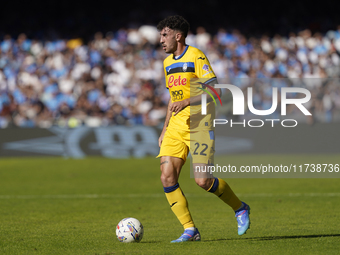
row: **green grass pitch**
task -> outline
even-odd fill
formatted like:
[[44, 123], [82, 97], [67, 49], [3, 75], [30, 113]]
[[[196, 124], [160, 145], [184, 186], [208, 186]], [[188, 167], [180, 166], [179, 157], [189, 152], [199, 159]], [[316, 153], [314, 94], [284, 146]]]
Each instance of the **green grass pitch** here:
[[[251, 226], [246, 235], [238, 236], [236, 220], [233, 211], [216, 197], [199, 188], [190, 177], [188, 162], [184, 167], [179, 182], [188, 199], [193, 218], [201, 233], [202, 241], [177, 244], [170, 244], [171, 240], [175, 239], [183, 232], [182, 227], [173, 214], [165, 198], [160, 180], [159, 160], [152, 158], [123, 160], [102, 158], [71, 159], [55, 158], [15, 158], [0, 160], [0, 254], [134, 254], [338, 254], [340, 246], [340, 202], [340, 178], [324, 179], [225, 179], [243, 201], [247, 202], [251, 208]], [[140, 220], [144, 226], [145, 232], [141, 243], [124, 244], [119, 242], [115, 235], [116, 224], [125, 217], [134, 217]], [[230, 158], [235, 165], [246, 157], [248, 162], [259, 164], [268, 156], [234, 156]], [[339, 155], [324, 156], [328, 162], [339, 163]], [[282, 157], [282, 163], [289, 163], [289, 156]], [[307, 163], [315, 156], [302, 156]]]

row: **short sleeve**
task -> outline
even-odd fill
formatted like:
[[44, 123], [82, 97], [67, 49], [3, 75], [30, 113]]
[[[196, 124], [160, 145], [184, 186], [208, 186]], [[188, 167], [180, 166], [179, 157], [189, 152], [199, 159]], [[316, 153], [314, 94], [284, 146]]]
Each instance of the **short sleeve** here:
[[196, 55], [195, 64], [195, 73], [198, 78], [210, 79], [208, 78], [216, 78], [216, 76], [207, 58], [203, 53]]

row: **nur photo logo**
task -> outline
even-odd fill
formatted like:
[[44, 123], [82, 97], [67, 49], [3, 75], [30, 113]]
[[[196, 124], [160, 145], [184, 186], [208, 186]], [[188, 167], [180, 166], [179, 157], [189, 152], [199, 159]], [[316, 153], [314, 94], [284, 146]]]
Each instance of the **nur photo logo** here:
[[[229, 84], [215, 84], [214, 87], [203, 83], [199, 83], [204, 87], [208, 88], [214, 93], [220, 102], [222, 107], [222, 100], [214, 88], [225, 89], [231, 93], [233, 101], [232, 105], [233, 107], [233, 115], [245, 115], [245, 105], [247, 105], [250, 113], [257, 116], [268, 116], [280, 109], [280, 116], [287, 116], [287, 105], [294, 105], [306, 116], [310, 116], [312, 115], [303, 104], [308, 103], [311, 98], [311, 94], [309, 90], [305, 88], [293, 87], [281, 87], [283, 88], [272, 87], [271, 90], [272, 100], [270, 109], [257, 109], [254, 107], [253, 92], [253, 87], [248, 87], [246, 91], [247, 100], [245, 100], [245, 96], [242, 90], [235, 85]], [[264, 119], [252, 119], [244, 120], [240, 122], [236, 122], [232, 120], [222, 119], [213, 119], [213, 126], [230, 123], [231, 128], [234, 125], [239, 125], [253, 127], [262, 127], [267, 121], [273, 128], [275, 122], [281, 122], [282, 127], [295, 127], [298, 123], [296, 119], [284, 119], [282, 120], [277, 118], [273, 119]], [[207, 115], [207, 93], [211, 97], [217, 107], [217, 104], [215, 98], [211, 92], [204, 88], [198, 88], [206, 93], [201, 94], [201, 115]], [[294, 95], [294, 97], [288, 96], [290, 95]]]
[[[206, 92], [207, 94], [202, 94], [201, 95], [201, 105], [202, 105], [201, 109], [201, 113], [202, 115], [206, 115], [207, 113], [207, 95], [208, 93], [214, 102], [215, 105], [217, 105], [215, 98], [208, 90], [203, 87], [205, 87], [209, 88], [215, 94], [219, 101], [222, 107], [222, 105], [223, 105], [220, 97], [216, 90], [211, 86], [207, 84], [200, 82], [198, 83], [201, 84], [203, 88], [198, 87], [198, 89], [202, 90], [202, 91]], [[217, 86], [216, 88], [218, 88]]]

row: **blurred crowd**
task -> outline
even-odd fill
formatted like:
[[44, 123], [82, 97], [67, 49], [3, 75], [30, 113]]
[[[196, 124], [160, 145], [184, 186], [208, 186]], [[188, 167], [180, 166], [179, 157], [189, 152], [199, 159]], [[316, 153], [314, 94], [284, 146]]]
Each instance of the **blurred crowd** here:
[[[16, 38], [6, 35], [0, 42], [0, 127], [39, 127], [46, 128], [56, 125], [63, 127], [76, 127], [82, 125], [93, 127], [113, 125], [143, 125], [154, 126], [161, 125], [165, 116], [169, 94], [165, 86], [163, 62], [166, 55], [159, 45], [159, 33], [154, 26], [145, 25], [138, 28], [124, 29], [106, 33], [97, 32], [89, 42], [84, 42], [80, 39], [62, 39], [41, 41], [29, 38], [23, 33]], [[317, 116], [323, 116], [322, 121], [333, 121], [340, 108], [340, 27], [323, 34], [317, 33], [313, 34], [307, 29], [296, 34], [291, 32], [287, 37], [277, 35], [271, 38], [265, 35], [259, 38], [248, 38], [237, 30], [227, 31], [221, 27], [216, 35], [209, 34], [203, 27], [198, 27], [196, 31], [190, 32], [187, 38], [187, 44], [197, 47], [206, 54], [219, 80], [229, 81], [243, 89], [247, 79], [272, 80], [275, 84], [257, 86], [255, 90], [254, 101], [257, 109], [269, 109], [270, 86], [304, 86], [312, 92], [312, 99], [307, 107]]]

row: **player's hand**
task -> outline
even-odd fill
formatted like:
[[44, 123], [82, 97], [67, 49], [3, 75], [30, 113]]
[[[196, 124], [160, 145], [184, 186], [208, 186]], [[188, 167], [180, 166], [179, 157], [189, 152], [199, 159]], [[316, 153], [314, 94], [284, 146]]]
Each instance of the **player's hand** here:
[[171, 112], [174, 112], [174, 116], [176, 115], [182, 110], [189, 105], [189, 99], [185, 99], [185, 100], [175, 102], [171, 104], [169, 109], [170, 109]]

